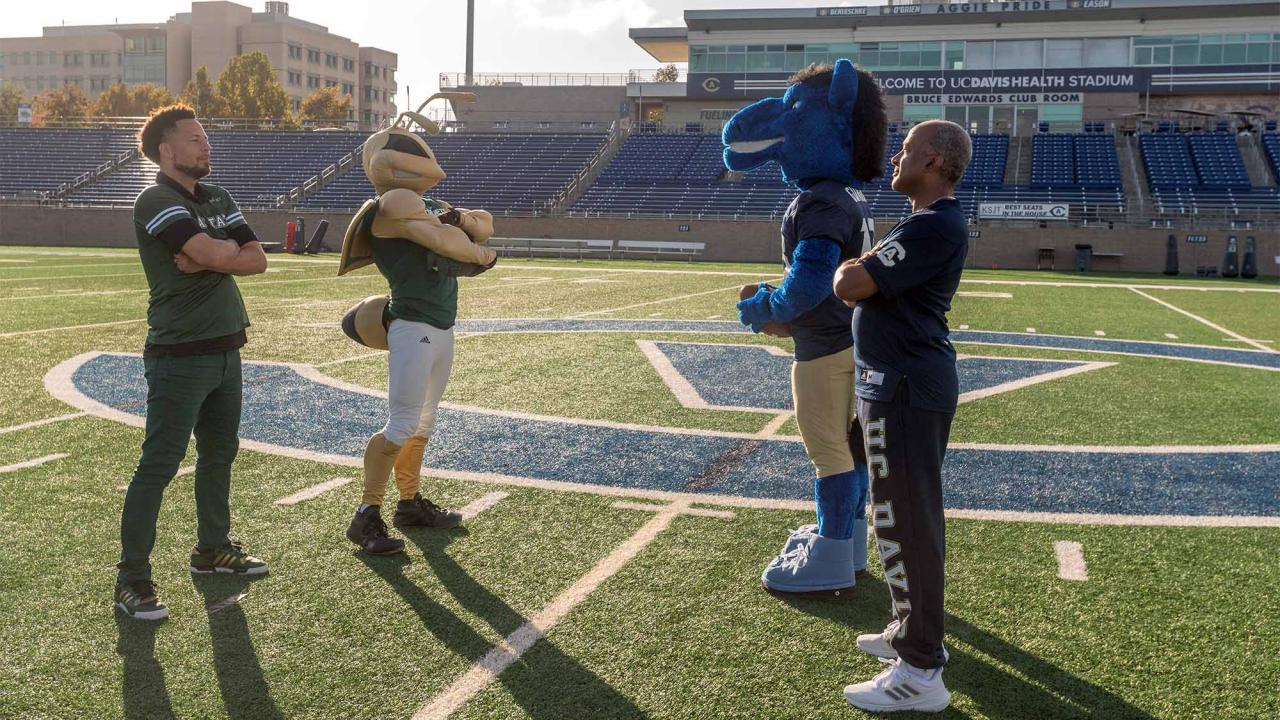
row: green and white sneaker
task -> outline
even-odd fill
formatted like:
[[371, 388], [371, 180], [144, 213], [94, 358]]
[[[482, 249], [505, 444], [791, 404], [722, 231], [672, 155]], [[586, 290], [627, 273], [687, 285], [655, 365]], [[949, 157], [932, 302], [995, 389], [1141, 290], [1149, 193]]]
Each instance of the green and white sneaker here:
[[131, 583], [121, 582], [117, 583], [114, 595], [114, 606], [128, 616], [135, 619], [153, 621], [163, 620], [170, 614], [167, 607], [158, 597], [155, 584], [150, 580], [139, 580]]
[[194, 548], [191, 554], [190, 567], [191, 572], [196, 574], [225, 573], [245, 575], [259, 575], [268, 573], [268, 563], [246, 553], [238, 543], [229, 542], [218, 548], [208, 549]]

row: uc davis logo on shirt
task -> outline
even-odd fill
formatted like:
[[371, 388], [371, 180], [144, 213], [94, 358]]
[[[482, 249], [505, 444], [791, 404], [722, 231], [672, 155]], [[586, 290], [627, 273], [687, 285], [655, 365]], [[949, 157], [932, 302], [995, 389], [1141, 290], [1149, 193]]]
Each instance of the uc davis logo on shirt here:
[[881, 244], [875, 253], [885, 267], [894, 267], [898, 261], [905, 259], [906, 255], [905, 248], [896, 240], [886, 241]]
[[225, 228], [228, 224], [225, 216], [220, 214], [210, 218], [201, 216], [197, 216], [197, 221], [202, 230], [206, 230], [212, 228], [220, 229]]

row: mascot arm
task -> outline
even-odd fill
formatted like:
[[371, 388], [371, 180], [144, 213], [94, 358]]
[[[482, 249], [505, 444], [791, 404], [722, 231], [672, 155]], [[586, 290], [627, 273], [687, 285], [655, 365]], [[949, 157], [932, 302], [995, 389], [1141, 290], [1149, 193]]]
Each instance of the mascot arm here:
[[[488, 212], [483, 210], [470, 210], [463, 208], [451, 208], [451, 212], [441, 216], [440, 220], [456, 226], [463, 230], [472, 241], [478, 244], [482, 244], [493, 236], [494, 230], [492, 215]], [[450, 216], [448, 221], [446, 216]]]
[[820, 239], [800, 240], [794, 252], [790, 269], [779, 288], [771, 292], [762, 286], [753, 297], [738, 303], [741, 321], [757, 333], [762, 330], [766, 322], [773, 321], [788, 323], [817, 306], [832, 292], [832, 283], [839, 260], [840, 247], [832, 241]]
[[[374, 227], [374, 234], [378, 236], [402, 237], [453, 260], [487, 266], [497, 257], [494, 251], [476, 244], [459, 228], [442, 224], [426, 210], [420, 197], [410, 190], [396, 189], [383, 194], [380, 199], [379, 214]], [[387, 225], [395, 225], [395, 230], [389, 233]]]

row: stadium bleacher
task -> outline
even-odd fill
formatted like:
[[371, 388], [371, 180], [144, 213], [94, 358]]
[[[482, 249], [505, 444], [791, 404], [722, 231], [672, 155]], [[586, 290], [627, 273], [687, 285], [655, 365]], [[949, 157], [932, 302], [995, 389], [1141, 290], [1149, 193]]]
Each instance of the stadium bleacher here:
[[[1187, 215], [1216, 211], [1232, 214], [1280, 211], [1280, 195], [1274, 187], [1252, 187], [1234, 135], [1228, 132], [1206, 132], [1176, 133], [1176, 124], [1157, 124], [1158, 132], [1141, 135], [1140, 143], [1156, 209], [1159, 213]], [[1275, 155], [1264, 134], [1263, 147], [1275, 165]]]
[[0, 197], [51, 191], [131, 149], [135, 142], [133, 133], [103, 129], [77, 129], [9, 128], [0, 133]]
[[[212, 172], [207, 181], [223, 186], [242, 207], [258, 207], [272, 205], [276, 197], [299, 185], [361, 144], [368, 134], [354, 132], [222, 131], [210, 130], [209, 135], [212, 148]], [[141, 190], [153, 182], [157, 167], [144, 157], [140, 157], [101, 180], [77, 190], [68, 197], [69, 202], [87, 205], [130, 205]], [[131, 142], [133, 135], [124, 132]]]
[[[603, 132], [589, 133], [449, 134], [426, 138], [448, 176], [430, 194], [457, 206], [480, 208], [496, 213], [533, 211], [538, 204], [550, 202], [600, 151], [607, 137]], [[374, 190], [358, 166], [302, 200], [299, 207], [313, 209], [353, 209], [374, 195]]]

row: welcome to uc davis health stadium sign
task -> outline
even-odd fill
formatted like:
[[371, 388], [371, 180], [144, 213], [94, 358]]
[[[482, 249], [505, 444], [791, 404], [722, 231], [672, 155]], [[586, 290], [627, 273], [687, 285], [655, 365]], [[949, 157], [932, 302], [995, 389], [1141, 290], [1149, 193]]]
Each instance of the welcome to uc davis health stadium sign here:
[[[993, 70], [876, 71], [875, 77], [885, 92], [892, 95], [1011, 93], [1055, 93], [1059, 94], [1145, 91], [1151, 83], [1152, 70], [1148, 68], [1112, 68], [1093, 68]], [[688, 74], [687, 93], [689, 98], [743, 98], [779, 95], [785, 90], [790, 73], [701, 72]], [[1079, 102], [1079, 100], [1059, 99], [1042, 102]]]

